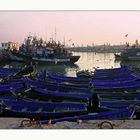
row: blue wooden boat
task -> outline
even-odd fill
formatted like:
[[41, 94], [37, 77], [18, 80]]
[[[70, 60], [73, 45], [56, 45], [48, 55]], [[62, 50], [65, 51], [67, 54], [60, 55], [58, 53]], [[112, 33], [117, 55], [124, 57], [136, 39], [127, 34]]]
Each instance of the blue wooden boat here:
[[117, 109], [124, 108], [131, 105], [140, 106], [140, 100], [120, 100], [106, 99], [100, 99], [100, 107], [114, 108]]
[[107, 98], [112, 99], [123, 100], [121, 99], [128, 100], [140, 100], [140, 92], [138, 93], [127, 93], [129, 94], [125, 93], [113, 94], [114, 93], [108, 94], [99, 94], [99, 97], [102, 98]]
[[[53, 124], [57, 122], [70, 121], [86, 120], [122, 120], [131, 119], [133, 117], [135, 110], [135, 108], [133, 107], [129, 108], [127, 108], [115, 110], [114, 111], [104, 112], [96, 114], [90, 114], [82, 115], [74, 117], [67, 117], [56, 119], [51, 119], [51, 122]], [[48, 124], [48, 123], [50, 120], [43, 120], [38, 122], [41, 124]]]
[[83, 103], [65, 102], [60, 102], [62, 103], [56, 102], [38, 102], [26, 100], [10, 100], [2, 99], [1, 102], [1, 108], [0, 106], [1, 112], [1, 116], [10, 117], [22, 117], [27, 118], [41, 120], [39, 119], [44, 119], [48, 118], [48, 119], [52, 118], [56, 118], [68, 116], [73, 116], [77, 115], [86, 114], [87, 112], [87, 105]]
[[115, 80], [117, 81], [115, 82], [120, 81], [124, 81], [135, 80], [139, 80], [140, 78], [136, 73], [130, 73], [124, 72], [126, 73], [122, 73], [116, 74], [112, 76], [111, 75], [109, 76], [101, 76], [101, 75], [97, 77], [95, 76], [92, 78], [85, 78], [69, 77], [56, 74], [48, 73], [48, 77], [44, 76], [46, 75], [43, 76], [47, 78], [43, 78], [44, 77], [39, 78], [41, 79], [41, 78], [45, 80], [46, 79], [47, 82], [47, 80], [49, 81], [64, 82], [68, 82], [78, 84], [84, 84], [82, 85], [86, 84], [85, 85], [92, 81], [95, 82], [104, 82], [102, 83], [109, 82], [113, 82]]
[[13, 75], [19, 71], [17, 70], [6, 68], [4, 68], [0, 67], [0, 78], [3, 78]]
[[15, 74], [16, 73], [0, 73], [0, 78], [4, 78], [9, 77]]
[[131, 75], [127, 76], [129, 77], [122, 77], [110, 78], [106, 79], [108, 78], [104, 79], [106, 78], [100, 79], [102, 78], [98, 79], [94, 79], [96, 78], [91, 79], [91, 82], [98, 83], [117, 83], [121, 82], [134, 81], [138, 81], [140, 78], [139, 77], [135, 77]]
[[124, 83], [136, 81], [139, 81], [139, 78], [135, 77], [131, 75], [128, 77], [122, 78], [124, 77], [118, 78], [114, 78], [116, 79], [111, 78], [107, 79], [94, 79], [94, 78], [92, 79], [88, 82], [78, 82], [70, 80], [69, 82], [69, 80], [61, 79], [55, 79], [47, 78], [44, 80], [43, 80], [40, 78], [37, 80], [44, 82], [42, 81], [49, 83], [58, 84], [58, 83], [64, 85], [68, 85], [78, 87], [89, 87], [91, 82], [92, 83], [94, 84], [92, 85], [96, 84], [94, 85], [98, 84], [102, 85], [111, 84], [109, 83], [113, 84]]
[[23, 88], [25, 88], [25, 84], [22, 82], [13, 82], [15, 83], [11, 83], [5, 84], [7, 83], [2, 83], [0, 86], [0, 92], [12, 90], [12, 89], [15, 90]]
[[35, 87], [46, 88], [49, 90], [56, 91], [69, 92], [73, 92], [80, 93], [78, 92], [82, 93], [84, 92], [85, 93], [90, 93], [90, 88], [75, 87], [67, 85], [54, 84], [43, 82], [37, 80], [33, 80], [28, 78], [25, 80], [24, 81], [26, 82], [27, 86], [31, 87]]
[[78, 82], [72, 81], [74, 82], [70, 81], [62, 80], [56, 79], [56, 80], [49, 78], [48, 78], [44, 80], [41, 79], [37, 79], [38, 81], [43, 82], [50, 84], [55, 84], [59, 85], [57, 84], [67, 86], [79, 87], [83, 87], [84, 88], [85, 87], [86, 88], [90, 86], [90, 83], [88, 82], [84, 83], [80, 82], [82, 83]]
[[130, 76], [131, 78], [131, 74], [129, 73], [125, 73], [127, 72], [123, 73], [120, 73], [112, 75], [102, 75], [104, 76], [101, 75], [97, 76], [93, 76], [92, 80], [93, 79], [99, 80], [112, 79], [119, 79], [126, 78]]
[[129, 89], [136, 88], [140, 88], [140, 81], [135, 81], [131, 82], [123, 83], [119, 83], [115, 84], [117, 83], [113, 84], [115, 83], [111, 84], [112, 83], [103, 85], [95, 84], [93, 86], [93, 87], [96, 91], [97, 90], [109, 89], [107, 90], [112, 89]]
[[[43, 78], [38, 78], [39, 81], [45, 82], [51, 84], [57, 84], [66, 86], [79, 87], [87, 88], [93, 85], [95, 87], [99, 85], [108, 86], [106, 85], [110, 86], [110, 84], [114, 84], [116, 86], [118, 84], [122, 84], [135, 81], [139, 81], [139, 78], [133, 76], [129, 74], [129, 77], [127, 74], [127, 77], [122, 77], [110, 78], [106, 79], [108, 78], [98, 78], [100, 79], [93, 78], [89, 81], [87, 82], [83, 81], [85, 82], [78, 82], [75, 80], [73, 80], [73, 76], [71, 80], [70, 77], [62, 76], [59, 75], [61, 77], [60, 79], [57, 74], [57, 77], [54, 78], [49, 78], [51, 77], [45, 78], [43, 79], [45, 80], [42, 80]], [[53, 76], [56, 76], [54, 73]]]
[[91, 94], [91, 92], [94, 93], [108, 93], [106, 92], [110, 93], [114, 91], [115, 88], [115, 92], [132, 91], [136, 92], [135, 91], [140, 89], [140, 83], [139, 81], [135, 82], [129, 82], [121, 84], [119, 82], [119, 84], [117, 83], [113, 84], [97, 85], [91, 85], [91, 87], [76, 87], [69, 84], [68, 85], [64, 84], [66, 85], [60, 85], [59, 83], [53, 84], [49, 83], [41, 82], [37, 80], [33, 80], [28, 78], [25, 82], [27, 83], [27, 87], [34, 87], [47, 88], [49, 90], [55, 91], [70, 92], [83, 93], [87, 93]]
[[27, 98], [38, 100], [45, 101], [60, 101], [58, 102], [67, 101], [80, 102], [84, 102], [89, 103], [89, 99], [92, 98], [92, 95], [85, 93], [69, 93], [57, 91], [52, 91], [47, 89], [37, 88], [32, 88], [25, 90], [22, 92], [18, 91], [20, 92], [16, 92], [13, 94], [18, 95], [20, 94], [22, 97]]
[[90, 80], [90, 78], [84, 78], [72, 77], [64, 76], [56, 74], [51, 73], [47, 73], [47, 76], [50, 78], [58, 80], [58, 79], [61, 80], [70, 81], [75, 82], [73, 81], [81, 83], [82, 82], [89, 82]]
[[0, 78], [4, 79], [9, 78], [20, 77], [18, 76], [28, 75], [34, 72], [34, 69], [32, 65], [25, 65], [21, 70], [17, 69], [13, 70], [15, 69], [1, 68], [0, 69]]
[[0, 72], [13, 72], [14, 73], [18, 72], [18, 69], [8, 68], [6, 68], [0, 67]]

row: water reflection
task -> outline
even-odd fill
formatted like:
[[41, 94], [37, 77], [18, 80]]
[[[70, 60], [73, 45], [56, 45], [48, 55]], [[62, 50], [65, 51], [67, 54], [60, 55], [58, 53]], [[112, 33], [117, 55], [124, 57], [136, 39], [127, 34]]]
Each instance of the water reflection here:
[[[113, 53], [92, 53], [74, 52], [74, 55], [79, 55], [81, 56], [79, 60], [79, 61], [72, 65], [68, 65], [60, 64], [62, 65], [50, 64], [40, 64], [36, 65], [37, 70], [40, 71], [48, 70], [46, 71], [51, 72], [65, 75], [70, 76], [76, 76], [76, 71], [86, 69], [93, 70], [93, 67], [98, 68], [102, 68], [100, 69], [106, 68], [110, 68], [115, 67], [113, 68], [120, 67], [120, 62], [115, 62], [115, 58]], [[1, 64], [1, 66], [17, 68], [25, 66], [24, 65], [24, 63], [12, 62], [11, 63], [3, 64]]]
[[90, 52], [86, 53], [81, 52], [83, 53], [81, 53], [77, 52], [79, 53], [74, 53], [75, 55], [79, 55], [81, 56], [79, 60], [76, 64], [78, 65], [80, 69], [86, 69], [93, 70], [93, 67], [102, 69], [106, 68], [110, 68], [114, 67], [112, 68], [120, 67], [120, 62], [115, 62], [115, 57], [113, 53], [88, 53]]

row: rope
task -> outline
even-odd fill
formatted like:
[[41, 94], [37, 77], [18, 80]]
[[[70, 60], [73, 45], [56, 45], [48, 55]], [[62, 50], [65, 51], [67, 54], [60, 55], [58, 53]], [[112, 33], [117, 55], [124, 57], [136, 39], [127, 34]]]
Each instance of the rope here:
[[37, 123], [39, 122], [34, 119], [28, 119], [26, 120], [22, 120], [20, 124], [20, 127], [29, 127], [37, 125], [41, 126], [39, 125], [41, 124]]
[[[112, 129], [116, 128], [120, 126], [124, 123], [125, 123], [125, 120], [122, 120], [121, 122], [117, 124], [112, 122], [113, 121], [103, 121], [99, 123], [97, 122], [91, 124], [97, 125], [95, 127], [95, 128], [100, 129]], [[37, 125], [41, 128], [47, 128], [52, 125], [53, 125], [50, 118], [50, 120], [49, 120], [48, 124], [43, 125], [40, 123], [41, 122], [34, 119], [31, 120], [31, 119], [27, 120], [22, 120], [20, 126], [21, 127], [26, 127], [37, 126]], [[80, 125], [80, 123], [81, 125], [83, 121], [78, 119], [76, 122]], [[106, 127], [108, 128], [105, 128]]]
[[114, 127], [118, 127], [124, 123], [126, 121], [124, 120], [118, 124], [116, 124], [110, 121], [104, 121], [98, 124], [98, 128], [100, 129], [104, 129], [104, 125], [106, 124], [106, 125], [110, 126], [111, 129], [114, 129]]

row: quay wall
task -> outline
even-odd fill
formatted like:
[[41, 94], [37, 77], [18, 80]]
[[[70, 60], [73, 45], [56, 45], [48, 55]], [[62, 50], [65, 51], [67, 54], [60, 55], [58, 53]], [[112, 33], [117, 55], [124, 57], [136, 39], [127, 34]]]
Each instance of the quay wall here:
[[90, 52], [105, 53], [118, 53], [123, 51], [128, 48], [125, 46], [94, 46], [92, 47], [68, 47], [67, 50], [68, 50], [76, 52]]

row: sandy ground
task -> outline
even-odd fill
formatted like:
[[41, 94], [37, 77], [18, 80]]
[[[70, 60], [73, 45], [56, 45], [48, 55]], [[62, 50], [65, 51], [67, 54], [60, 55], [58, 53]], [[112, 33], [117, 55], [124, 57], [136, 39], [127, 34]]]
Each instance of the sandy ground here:
[[[140, 129], [140, 120], [124, 120], [126, 121], [120, 120], [115, 120], [111, 121], [105, 120], [97, 120], [77, 122], [63, 122], [54, 124], [40, 125], [34, 124], [30, 125], [28, 122], [24, 123], [24, 126], [21, 126], [21, 121], [26, 119], [24, 118], [0, 118], [0, 129], [102, 129], [121, 129]], [[103, 124], [101, 127], [102, 122]]]

